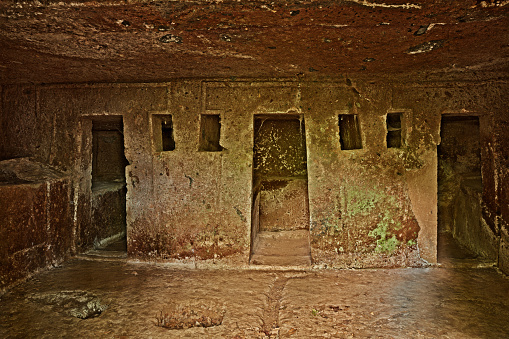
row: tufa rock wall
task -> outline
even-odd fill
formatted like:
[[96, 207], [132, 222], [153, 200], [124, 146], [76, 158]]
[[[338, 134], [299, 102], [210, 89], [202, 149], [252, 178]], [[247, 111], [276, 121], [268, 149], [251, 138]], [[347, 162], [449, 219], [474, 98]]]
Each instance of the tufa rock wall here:
[[[440, 123], [442, 114], [477, 115], [480, 121], [481, 168], [483, 187], [481, 198], [482, 221], [498, 243], [501, 267], [507, 267], [507, 132], [508, 114], [502, 98], [508, 93], [507, 83], [494, 81], [483, 83], [390, 83], [342, 78], [336, 81], [307, 82], [291, 81], [227, 81], [186, 80], [156, 84], [55, 85], [47, 86], [2, 86], [2, 128], [0, 155], [2, 159], [28, 155], [70, 174], [70, 208], [72, 217], [69, 226], [74, 251], [79, 252], [91, 247], [97, 232], [91, 224], [92, 119], [111, 115], [122, 116], [125, 152], [128, 164], [125, 170], [127, 186], [126, 198], [128, 251], [131, 256], [158, 259], [186, 259], [220, 260], [232, 264], [247, 264], [251, 240], [251, 220], [253, 204], [253, 132], [255, 114], [299, 115], [305, 119], [305, 130], [311, 252], [315, 264], [336, 267], [362, 267], [420, 265], [421, 259], [436, 263], [437, 217], [437, 146], [440, 142]], [[341, 114], [356, 114], [359, 122], [362, 149], [341, 150], [338, 124]], [[220, 149], [205, 152], [200, 143], [200, 114], [220, 115]], [[171, 115], [174, 150], [161, 151], [156, 140], [161, 117]], [[401, 147], [387, 148], [387, 113], [398, 113], [401, 122], [394, 129], [400, 131]]]

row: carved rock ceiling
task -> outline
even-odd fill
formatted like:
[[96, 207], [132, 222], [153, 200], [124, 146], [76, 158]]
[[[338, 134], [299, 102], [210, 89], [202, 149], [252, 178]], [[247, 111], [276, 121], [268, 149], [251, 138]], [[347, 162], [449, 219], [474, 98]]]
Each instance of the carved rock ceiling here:
[[346, 75], [386, 78], [408, 77], [455, 76], [482, 74], [491, 78], [507, 78], [509, 62], [509, 1], [428, 0], [282, 1], [183, 1], [116, 0], [104, 1], [79, 1], [0, 1], [0, 83], [141, 82], [167, 81], [178, 78], [225, 78], [230, 79], [253, 78], [293, 78], [320, 79], [339, 78]]

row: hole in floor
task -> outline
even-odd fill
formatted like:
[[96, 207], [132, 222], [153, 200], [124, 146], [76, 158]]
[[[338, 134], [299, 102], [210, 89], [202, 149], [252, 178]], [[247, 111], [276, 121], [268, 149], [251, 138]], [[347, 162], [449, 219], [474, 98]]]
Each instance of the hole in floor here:
[[156, 315], [156, 320], [155, 325], [161, 327], [171, 329], [185, 329], [193, 327], [212, 327], [221, 325], [226, 311], [224, 307], [212, 306], [200, 304], [194, 305], [174, 305]]
[[55, 312], [62, 312], [74, 317], [82, 319], [86, 319], [96, 317], [100, 315], [108, 308], [107, 304], [103, 302], [95, 295], [86, 291], [76, 290], [72, 291], [65, 291], [42, 293], [33, 293], [28, 296], [28, 300], [37, 303], [48, 306]]

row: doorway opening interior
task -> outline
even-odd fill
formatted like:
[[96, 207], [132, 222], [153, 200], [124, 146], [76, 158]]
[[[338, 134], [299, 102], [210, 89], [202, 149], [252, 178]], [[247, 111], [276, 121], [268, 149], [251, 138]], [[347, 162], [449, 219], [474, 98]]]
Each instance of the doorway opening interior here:
[[123, 121], [122, 116], [102, 116], [92, 118], [92, 196], [91, 207], [92, 226], [95, 232], [94, 248], [107, 251], [127, 252], [126, 223], [126, 188], [125, 169], [127, 162], [124, 152]]
[[251, 263], [267, 265], [311, 265], [309, 238], [309, 210], [307, 164], [304, 117], [300, 115], [277, 115], [254, 115], [253, 184], [253, 208], [251, 238]]
[[441, 143], [437, 148], [438, 160], [438, 259], [439, 263], [460, 262], [466, 262], [478, 259], [483, 256], [482, 245], [479, 240], [481, 229], [481, 201], [482, 189], [481, 166], [480, 128], [478, 116], [465, 116], [443, 115], [441, 122]]

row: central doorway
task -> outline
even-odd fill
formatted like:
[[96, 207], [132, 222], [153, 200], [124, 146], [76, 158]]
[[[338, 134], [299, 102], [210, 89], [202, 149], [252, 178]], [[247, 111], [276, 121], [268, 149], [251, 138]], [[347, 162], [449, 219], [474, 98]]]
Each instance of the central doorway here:
[[254, 115], [253, 181], [253, 210], [251, 240], [251, 263], [269, 265], [310, 265], [309, 228], [309, 208], [305, 127], [303, 115]]

